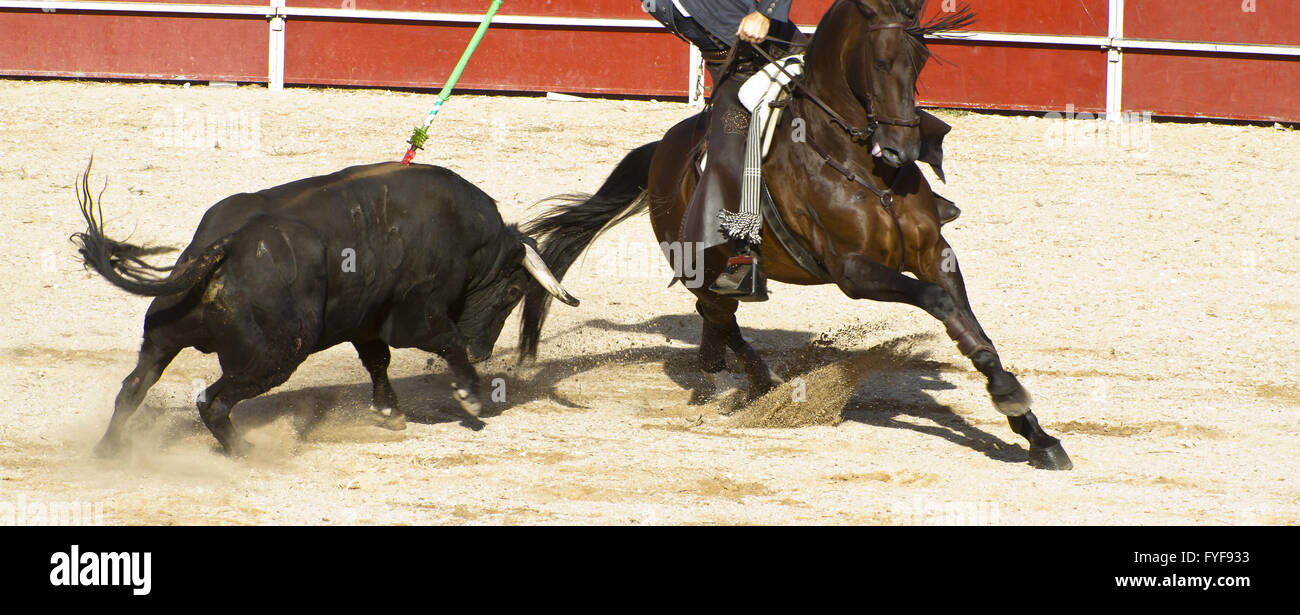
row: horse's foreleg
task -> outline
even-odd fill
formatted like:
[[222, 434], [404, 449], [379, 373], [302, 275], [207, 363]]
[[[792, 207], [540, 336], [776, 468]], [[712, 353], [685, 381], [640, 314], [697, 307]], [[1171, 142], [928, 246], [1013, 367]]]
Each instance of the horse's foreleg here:
[[957, 343], [959, 349], [988, 380], [987, 388], [997, 409], [1008, 417], [1011, 428], [1030, 442], [1030, 465], [1046, 469], [1070, 469], [1072, 464], [1057, 439], [1043, 431], [1030, 409], [1030, 397], [1015, 376], [1005, 370], [991, 341], [984, 333], [970, 308], [962, 280], [950, 248], [941, 240], [934, 252], [947, 258], [941, 259], [922, 259], [924, 265], [917, 268], [918, 279], [913, 279], [861, 255], [852, 255], [845, 259], [839, 284], [848, 297], [906, 303], [922, 309], [944, 323], [948, 336]]
[[735, 353], [746, 373], [750, 383], [749, 396], [755, 398], [767, 392], [779, 382], [753, 347], [743, 337], [734, 316], [739, 303], [733, 299], [705, 291], [699, 292], [696, 307], [703, 319], [703, 327], [700, 351], [700, 367], [716, 384], [725, 367], [725, 347], [729, 347]]

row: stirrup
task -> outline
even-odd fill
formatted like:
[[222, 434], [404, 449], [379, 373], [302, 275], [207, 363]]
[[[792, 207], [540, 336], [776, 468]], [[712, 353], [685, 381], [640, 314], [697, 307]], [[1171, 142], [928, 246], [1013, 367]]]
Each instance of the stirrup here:
[[730, 297], [739, 301], [752, 302], [764, 301], [768, 300], [766, 279], [758, 257], [753, 255], [746, 255], [742, 254], [728, 259], [726, 268], [710, 286], [709, 290], [720, 295]]

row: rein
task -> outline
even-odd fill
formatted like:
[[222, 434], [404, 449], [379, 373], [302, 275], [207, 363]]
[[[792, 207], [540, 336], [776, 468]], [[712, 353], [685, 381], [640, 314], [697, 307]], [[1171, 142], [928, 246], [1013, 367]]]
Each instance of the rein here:
[[906, 246], [897, 212], [894, 207], [894, 188], [903, 173], [901, 168], [896, 174], [893, 182], [883, 191], [876, 187], [861, 174], [856, 173], [847, 166], [837, 161], [832, 157], [809, 136], [804, 140], [810, 148], [821, 157], [828, 166], [845, 176], [847, 180], [864, 187], [876, 196], [882, 206], [892, 219], [898, 237], [901, 256], [898, 269], [901, 273], [906, 261]]

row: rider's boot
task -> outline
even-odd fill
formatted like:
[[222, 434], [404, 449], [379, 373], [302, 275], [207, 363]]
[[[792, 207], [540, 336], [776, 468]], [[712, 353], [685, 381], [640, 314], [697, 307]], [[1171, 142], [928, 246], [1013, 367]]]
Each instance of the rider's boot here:
[[759, 249], [742, 241], [735, 241], [737, 255], [728, 259], [726, 268], [710, 287], [710, 291], [742, 301], [764, 301], [768, 299], [766, 278], [760, 263]]

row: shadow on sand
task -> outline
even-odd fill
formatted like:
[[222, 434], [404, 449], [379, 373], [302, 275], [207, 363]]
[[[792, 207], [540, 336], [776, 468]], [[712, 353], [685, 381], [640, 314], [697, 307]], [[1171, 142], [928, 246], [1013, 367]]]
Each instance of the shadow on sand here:
[[[911, 349], [919, 342], [926, 342], [938, 334], [903, 336], [863, 349], [845, 350], [858, 344], [797, 331], [774, 329], [748, 329], [744, 333], [777, 374], [788, 381], [835, 362], [865, 358], [874, 368], [863, 375], [842, 411], [843, 419], [877, 427], [911, 430], [944, 439], [1006, 463], [1022, 463], [1028, 460], [1027, 450], [980, 429], [934, 397], [929, 392], [957, 388], [940, 375], [952, 366], [927, 359]], [[618, 350], [516, 366], [514, 350], [499, 351], [494, 358], [478, 366], [484, 381], [482, 419], [490, 419], [515, 406], [539, 400], [571, 409], [586, 409], [581, 401], [566, 398], [557, 391], [557, 384], [577, 374], [612, 365], [662, 364], [663, 373], [683, 390], [691, 391], [690, 405], [704, 404], [712, 392], [711, 385], [698, 369], [697, 348], [699, 337], [700, 319], [694, 315], [668, 315], [633, 324], [620, 324], [596, 318], [558, 335], [580, 335], [584, 328], [662, 337], [666, 344]], [[361, 426], [378, 424], [370, 408], [371, 384], [367, 381], [274, 392], [239, 403], [231, 415], [240, 431], [254, 430], [289, 416], [298, 438], [310, 440], [327, 415], [331, 422]], [[392, 383], [408, 421], [426, 425], [455, 423], [472, 430], [481, 430], [488, 424], [464, 412], [450, 396], [450, 379], [440, 361], [434, 358], [430, 374], [393, 378]], [[152, 422], [164, 413], [188, 413], [192, 420], [171, 421], [162, 438], [164, 443], [207, 433], [193, 407], [140, 408], [145, 421]], [[500, 377], [509, 393], [508, 403], [491, 402], [489, 382]], [[734, 356], [728, 356], [728, 369], [739, 371]]]

